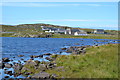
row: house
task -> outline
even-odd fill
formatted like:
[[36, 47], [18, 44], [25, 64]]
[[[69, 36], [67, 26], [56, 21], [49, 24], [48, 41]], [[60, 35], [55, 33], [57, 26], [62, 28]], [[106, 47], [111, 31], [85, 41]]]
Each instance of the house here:
[[45, 26], [41, 26], [41, 27], [43, 31], [48, 30], [49, 30], [49, 28]]
[[71, 29], [71, 31], [72, 35], [73, 35], [78, 32], [80, 32], [80, 30], [78, 29]]
[[72, 29], [68, 28], [67, 30], [66, 28], [65, 34], [74, 35], [87, 35], [87, 32], [86, 32], [82, 30], [76, 29]]
[[105, 34], [104, 29], [96, 29], [96, 31], [95, 29], [93, 33], [96, 34], [104, 34], [104, 32]]
[[77, 35], [75, 36], [80, 35], [84, 36], [88, 35], [87, 32], [82, 31], [80, 30], [79, 32], [75, 32], [74, 35]]
[[61, 28], [57, 28], [51, 27], [41, 26], [42, 30], [46, 32], [54, 33], [58, 33], [65, 34], [65, 32], [66, 30]]
[[78, 35], [87, 35], [87, 32], [86, 32], [82, 30], [77, 29], [73, 29], [72, 32], [72, 34], [77, 36]]
[[66, 30], [61, 28], [57, 28], [51, 27], [41, 26], [41, 27], [44, 32], [55, 33], [65, 34], [74, 35], [87, 35], [87, 33], [86, 32], [82, 30], [76, 29], [67, 28]]
[[61, 28], [59, 28], [54, 32], [58, 33], [65, 34], [66, 30]]
[[65, 34], [72, 34], [72, 32], [70, 28], [67, 28], [65, 32]]

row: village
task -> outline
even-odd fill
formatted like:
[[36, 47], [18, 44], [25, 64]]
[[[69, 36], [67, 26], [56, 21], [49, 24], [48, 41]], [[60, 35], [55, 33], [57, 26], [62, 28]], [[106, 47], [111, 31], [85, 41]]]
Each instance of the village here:
[[[84, 36], [88, 35], [88, 33], [87, 32], [83, 30], [77, 29], [71, 28], [73, 29], [69, 28], [65, 29], [59, 28], [49, 27], [45, 26], [41, 26], [42, 30], [47, 33], [56, 33], [69, 35], [81, 36], [79, 35]], [[108, 34], [103, 30], [105, 29], [97, 29], [95, 30], [90, 32], [90, 33], [95, 34]]]
[[8, 25], [1, 25], [2, 27], [2, 32], [0, 32], [2, 35], [2, 37], [21, 37], [30, 38], [28, 37], [35, 38], [98, 38], [105, 39], [103, 38], [110, 39], [112, 38], [117, 39], [118, 37], [118, 31], [112, 30], [107, 30], [96, 28], [97, 29], [82, 28], [63, 26], [48, 24], [23, 24], [19, 25], [12, 26]]

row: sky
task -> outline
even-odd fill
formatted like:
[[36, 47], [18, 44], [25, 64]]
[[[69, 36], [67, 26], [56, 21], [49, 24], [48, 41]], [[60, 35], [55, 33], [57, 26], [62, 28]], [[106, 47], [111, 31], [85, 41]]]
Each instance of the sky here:
[[99, 29], [116, 30], [118, 29], [118, 3], [116, 2], [7, 2], [3, 3], [0, 3], [0, 6], [2, 6], [2, 20], [0, 20], [0, 21], [1, 24], [10, 25], [27, 24], [30, 24], [41, 23], [57, 25], [73, 27], [88, 28]]

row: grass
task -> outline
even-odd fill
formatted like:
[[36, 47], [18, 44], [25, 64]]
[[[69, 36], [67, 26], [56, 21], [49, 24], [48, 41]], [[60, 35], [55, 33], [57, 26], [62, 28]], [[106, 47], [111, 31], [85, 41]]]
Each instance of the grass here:
[[119, 39], [118, 36], [119, 35], [106, 35], [102, 34], [97, 36], [94, 34], [90, 34], [86, 36], [80, 36], [68, 35], [63, 35], [55, 34], [51, 37], [54, 38], [84, 38], [97, 39]]
[[110, 45], [105, 45], [97, 47], [92, 47], [87, 49], [87, 53], [84, 55], [64, 55], [58, 56], [55, 62], [57, 63], [57, 66], [64, 66], [64, 70], [61, 69], [60, 71], [56, 69], [48, 70], [47, 71], [48, 73], [53, 74], [53, 73], [58, 75], [58, 78], [64, 77], [65, 78], [118, 78], [118, 44], [108, 44]]
[[[2, 32], [14, 32], [12, 33], [0, 33], [0, 37], [26, 37], [24, 36], [29, 37], [31, 36], [29, 35], [37, 35], [43, 37], [48, 33], [43, 33], [43, 30], [42, 32], [41, 27], [25, 26], [23, 27], [18, 26], [20, 27], [11, 26], [3, 25], [4, 26], [0, 26], [2, 28]], [[44, 34], [41, 34], [42, 33]]]

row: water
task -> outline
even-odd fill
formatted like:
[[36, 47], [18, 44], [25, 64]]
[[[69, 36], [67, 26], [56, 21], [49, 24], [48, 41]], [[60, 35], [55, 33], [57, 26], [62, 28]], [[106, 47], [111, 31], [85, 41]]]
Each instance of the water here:
[[[46, 53], [59, 54], [60, 51], [62, 51], [61, 48], [63, 47], [78, 46], [91, 45], [100, 44], [98, 45], [103, 45], [109, 43], [119, 43], [115, 40], [104, 39], [84, 39], [80, 38], [76, 39], [72, 38], [25, 38], [9, 37], [2, 37], [2, 55], [3, 59], [5, 57], [7, 57], [13, 60], [13, 62], [19, 62], [17, 61], [22, 59], [21, 58], [23, 58], [25, 60], [27, 60], [31, 58], [28, 56], [33, 55], [38, 55]], [[0, 73], [2, 73], [3, 73], [2, 78], [7, 74], [4, 74], [4, 71], [0, 69]], [[44, 59], [36, 58], [36, 60], [39, 60], [42, 61], [46, 59], [42, 58]], [[17, 55], [25, 55], [22, 57], [17, 57], [19, 56]], [[61, 54], [63, 54], [67, 55], [68, 54], [64, 52]], [[80, 45], [76, 45], [76, 43], [78, 44]], [[13, 63], [11, 62], [10, 62], [8, 63]], [[11, 76], [9, 77], [14, 77], [12, 76]], [[102, 40], [107, 40], [105, 41]], [[97, 40], [97, 42], [95, 41]], [[45, 55], [44, 57], [46, 57]], [[1, 77], [1, 74], [0, 75]]]

